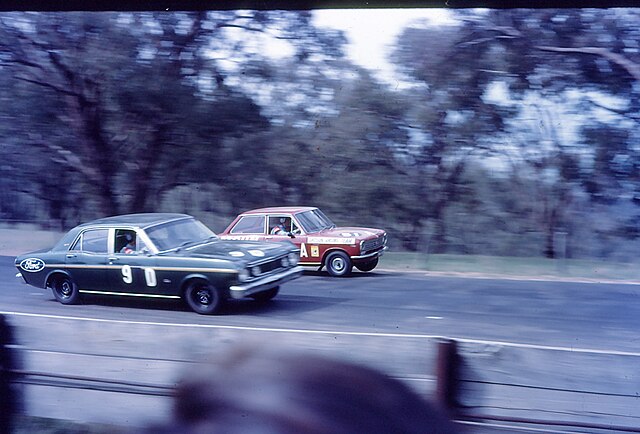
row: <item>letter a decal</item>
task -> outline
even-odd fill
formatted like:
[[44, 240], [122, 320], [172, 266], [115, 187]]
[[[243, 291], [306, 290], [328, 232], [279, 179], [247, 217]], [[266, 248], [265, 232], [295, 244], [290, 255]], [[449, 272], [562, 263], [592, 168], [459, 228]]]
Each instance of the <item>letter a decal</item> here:
[[303, 243], [302, 242], [300, 249], [300, 256], [301, 258], [305, 258], [309, 256], [308, 255], [305, 244]]

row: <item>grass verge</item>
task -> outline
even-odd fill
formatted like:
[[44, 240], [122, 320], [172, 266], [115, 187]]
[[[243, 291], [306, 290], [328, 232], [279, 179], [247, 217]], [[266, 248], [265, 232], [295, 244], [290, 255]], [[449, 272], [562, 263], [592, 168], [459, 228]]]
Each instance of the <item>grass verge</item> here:
[[640, 282], [640, 263], [625, 263], [606, 261], [570, 259], [560, 259], [486, 256], [476, 255], [460, 255], [438, 254], [427, 255], [419, 253], [401, 252], [387, 252], [381, 259], [379, 267], [383, 269], [392, 269], [408, 271], [421, 271], [454, 274], [476, 274], [496, 276], [542, 278], [629, 281]]

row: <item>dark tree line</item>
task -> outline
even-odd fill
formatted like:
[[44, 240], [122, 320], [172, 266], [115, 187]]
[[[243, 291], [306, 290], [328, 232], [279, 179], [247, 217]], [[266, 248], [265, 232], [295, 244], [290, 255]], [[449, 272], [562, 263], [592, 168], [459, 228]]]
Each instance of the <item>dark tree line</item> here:
[[[4, 157], [0, 182], [0, 219], [35, 221], [62, 229], [96, 216], [145, 211], [177, 211], [194, 213], [218, 230], [239, 210], [266, 205], [305, 204], [320, 206], [338, 222], [387, 227], [395, 248], [443, 253], [633, 258], [638, 252], [640, 213], [639, 154], [640, 78], [638, 10], [540, 10], [457, 11], [457, 26], [409, 26], [398, 39], [391, 57], [408, 86], [395, 89], [344, 57], [346, 38], [341, 32], [313, 27], [312, 12], [280, 11], [213, 11], [173, 13], [5, 13], [0, 16], [0, 132]], [[269, 55], [266, 48], [275, 43], [288, 47], [285, 56]]]

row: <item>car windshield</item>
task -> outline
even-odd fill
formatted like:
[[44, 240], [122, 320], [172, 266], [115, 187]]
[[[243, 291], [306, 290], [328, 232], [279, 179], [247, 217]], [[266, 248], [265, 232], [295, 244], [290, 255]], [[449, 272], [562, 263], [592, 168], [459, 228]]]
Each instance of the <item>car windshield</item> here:
[[214, 232], [198, 220], [192, 219], [185, 219], [147, 228], [146, 232], [149, 238], [160, 251], [164, 251], [201, 243], [217, 238]]
[[321, 231], [321, 230], [333, 228], [336, 226], [323, 212], [318, 209], [315, 209], [310, 211], [306, 211], [296, 215], [297, 218], [300, 224], [306, 233], [312, 233]]

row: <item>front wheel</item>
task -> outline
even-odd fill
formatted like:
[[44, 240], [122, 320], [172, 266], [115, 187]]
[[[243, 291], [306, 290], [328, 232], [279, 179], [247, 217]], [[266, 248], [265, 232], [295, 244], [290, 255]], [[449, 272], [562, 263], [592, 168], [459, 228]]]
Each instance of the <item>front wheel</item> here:
[[76, 304], [80, 298], [80, 294], [77, 286], [69, 276], [64, 275], [55, 277], [51, 284], [51, 289], [56, 300], [63, 304]]
[[367, 262], [361, 263], [355, 265], [360, 271], [367, 272], [371, 271], [377, 266], [378, 262], [378, 258], [376, 258], [372, 260]]
[[185, 291], [185, 298], [188, 305], [193, 311], [199, 314], [211, 314], [216, 312], [221, 306], [223, 302], [220, 292], [206, 281], [196, 281], [189, 283]]
[[279, 292], [279, 288], [277, 285], [276, 287], [254, 294], [251, 296], [255, 301], [260, 302], [266, 302], [274, 298]]
[[347, 254], [341, 251], [336, 251], [329, 254], [326, 260], [326, 267], [328, 272], [331, 276], [338, 277], [342, 277], [347, 275], [351, 273], [352, 269], [352, 264], [351, 260]]

